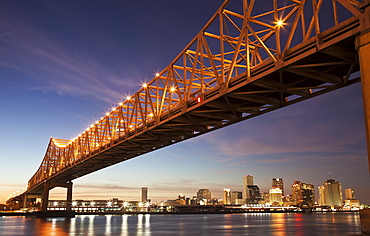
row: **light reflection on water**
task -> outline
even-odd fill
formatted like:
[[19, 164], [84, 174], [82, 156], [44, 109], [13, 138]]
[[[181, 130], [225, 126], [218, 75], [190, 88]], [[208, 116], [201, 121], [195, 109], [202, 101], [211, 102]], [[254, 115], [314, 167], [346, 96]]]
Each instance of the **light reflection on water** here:
[[245, 214], [212, 214], [166, 215], [155, 215], [143, 214], [135, 215], [77, 216], [74, 218], [48, 218], [44, 219], [28, 217], [0, 217], [0, 235], [53, 235], [57, 236], [72, 235], [118, 235], [122, 236], [135, 235], [139, 236], [158, 235], [223, 235], [227, 236], [236, 235], [270, 235], [274, 236], [287, 235], [301, 236], [312, 235], [360, 235], [361, 231], [358, 213], [249, 213]]

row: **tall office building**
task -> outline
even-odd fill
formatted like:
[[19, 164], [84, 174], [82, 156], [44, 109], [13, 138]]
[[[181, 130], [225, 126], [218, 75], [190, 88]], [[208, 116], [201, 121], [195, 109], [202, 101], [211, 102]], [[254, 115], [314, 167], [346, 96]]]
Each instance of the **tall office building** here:
[[354, 189], [350, 188], [346, 188], [348, 189], [345, 189], [345, 199], [348, 200], [354, 200], [356, 199], [355, 194], [355, 193]]
[[243, 202], [242, 192], [238, 191], [233, 191], [231, 195], [231, 203], [234, 204], [243, 204], [245, 203], [245, 199]]
[[148, 188], [146, 187], [142, 187], [141, 190], [142, 192], [141, 197], [141, 201], [143, 202], [147, 202], [148, 200]]
[[294, 184], [292, 184], [292, 200], [299, 206], [307, 206], [312, 207], [315, 203], [315, 198], [314, 187], [312, 184], [308, 184], [298, 181], [294, 181]]
[[247, 188], [247, 196], [246, 203], [249, 204], [258, 204], [258, 200], [259, 201], [261, 200], [261, 196], [259, 187], [256, 185], [247, 185], [246, 190]]
[[282, 194], [284, 197], [284, 188], [283, 179], [281, 178], [273, 178], [272, 181], [272, 188], [279, 188], [282, 190]]
[[211, 191], [208, 189], [199, 189], [197, 193], [197, 198], [198, 202], [204, 199], [209, 200], [211, 200]]
[[253, 176], [249, 175], [245, 175], [247, 176], [243, 176], [243, 199], [247, 199], [249, 198], [248, 194], [249, 194], [247, 187], [249, 185], [253, 185], [254, 183]]
[[339, 206], [343, 205], [342, 194], [342, 189], [341, 184], [333, 179], [329, 179], [325, 182], [324, 182], [322, 186], [319, 186], [319, 205], [335, 206]]
[[223, 200], [224, 204], [231, 204], [231, 196], [230, 189], [224, 189], [223, 192]]

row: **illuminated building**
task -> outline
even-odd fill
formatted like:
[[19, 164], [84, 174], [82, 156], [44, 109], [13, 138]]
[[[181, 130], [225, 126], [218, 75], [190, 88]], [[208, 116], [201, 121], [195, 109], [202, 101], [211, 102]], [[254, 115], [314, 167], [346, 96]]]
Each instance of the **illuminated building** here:
[[328, 179], [327, 181], [323, 183], [323, 185], [319, 187], [319, 203], [320, 205], [333, 206], [339, 206], [343, 205], [342, 196], [342, 189], [341, 184], [333, 179]]
[[242, 196], [242, 192], [238, 191], [233, 191], [231, 195], [231, 203], [234, 204], [245, 204], [245, 201]]
[[298, 181], [294, 181], [294, 184], [292, 184], [292, 199], [295, 204], [299, 206], [307, 206], [312, 207], [315, 203], [315, 198], [314, 185], [310, 184], [308, 184]]
[[223, 192], [223, 200], [224, 204], [231, 204], [231, 198], [230, 189], [224, 189]]
[[279, 188], [282, 190], [282, 194], [284, 197], [284, 188], [283, 179], [281, 178], [273, 178], [272, 181], [272, 188]]
[[347, 188], [346, 190], [345, 188], [345, 196], [344, 205], [350, 208], [359, 208], [360, 206], [361, 205], [359, 200], [356, 200], [355, 194], [355, 190], [351, 188]]
[[248, 184], [249, 185], [253, 185], [254, 183], [253, 176], [249, 175], [245, 175], [247, 176], [243, 176], [243, 199], [248, 199], [249, 197], [248, 195], [249, 193], [247, 189]]
[[348, 189], [345, 189], [345, 199], [348, 200], [354, 200], [356, 199], [355, 194], [355, 193], [354, 189], [350, 188], [346, 188]]
[[142, 202], [147, 202], [148, 200], [148, 188], [146, 187], [142, 187], [141, 190], [142, 190], [141, 199]]
[[202, 200], [206, 199], [207, 201], [212, 199], [211, 196], [211, 191], [208, 189], [199, 189], [197, 193], [197, 198], [196, 196], [198, 203]]
[[247, 193], [248, 198], [247, 196], [246, 203], [249, 204], [257, 204], [261, 199], [260, 190], [258, 186], [256, 185], [246, 185]]
[[273, 203], [279, 203], [279, 204], [283, 202], [282, 199], [282, 190], [279, 188], [272, 188], [271, 190], [270, 188], [269, 195], [269, 201]]

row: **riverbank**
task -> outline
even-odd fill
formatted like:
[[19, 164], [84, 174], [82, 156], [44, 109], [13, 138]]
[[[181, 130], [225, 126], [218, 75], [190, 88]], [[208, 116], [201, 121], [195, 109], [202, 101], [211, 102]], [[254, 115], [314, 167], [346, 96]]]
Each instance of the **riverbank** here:
[[[113, 211], [106, 211], [104, 212], [73, 212], [73, 214], [69, 214], [67, 217], [73, 217], [76, 215], [138, 215], [142, 214], [159, 215], [170, 215], [193, 214], [230, 214], [251, 213], [255, 214], [258, 213], [346, 213], [350, 212], [354, 213], [358, 213], [358, 211], [233, 211], [211, 212], [135, 212]], [[15, 216], [38, 217], [66, 217], [65, 211], [48, 211], [46, 214], [36, 211], [33, 212], [0, 212], [0, 216]]]

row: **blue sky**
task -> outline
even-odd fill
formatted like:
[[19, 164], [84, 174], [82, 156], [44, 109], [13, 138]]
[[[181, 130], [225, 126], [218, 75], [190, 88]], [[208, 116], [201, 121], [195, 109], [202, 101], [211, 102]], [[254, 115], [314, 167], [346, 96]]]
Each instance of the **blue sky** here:
[[[137, 91], [142, 82], [152, 79], [155, 73], [165, 68], [200, 30], [221, 4], [222, 0], [152, 1], [47, 1], [35, 0], [31, 1], [8, 1], [0, 8], [0, 105], [2, 112], [0, 118], [1, 161], [0, 182], [0, 203], [4, 203], [11, 193], [21, 190], [36, 171], [45, 153], [50, 137], [71, 139], [125, 97]], [[192, 197], [199, 188], [210, 188], [214, 197], [222, 197], [222, 189], [241, 190], [242, 176], [251, 174], [263, 192], [269, 190], [272, 178], [279, 177], [284, 179], [286, 193], [290, 193], [290, 185], [296, 180], [320, 186], [332, 172], [332, 178], [341, 182], [343, 188], [354, 188], [359, 200], [370, 203], [370, 190], [360, 83], [345, 88], [209, 133], [107, 168], [75, 180], [73, 199], [107, 199], [115, 197], [136, 200], [140, 199], [140, 188], [145, 185], [149, 188], [149, 197], [156, 201], [175, 198], [181, 193]], [[54, 189], [51, 194], [51, 198], [60, 198], [64, 190]]]

